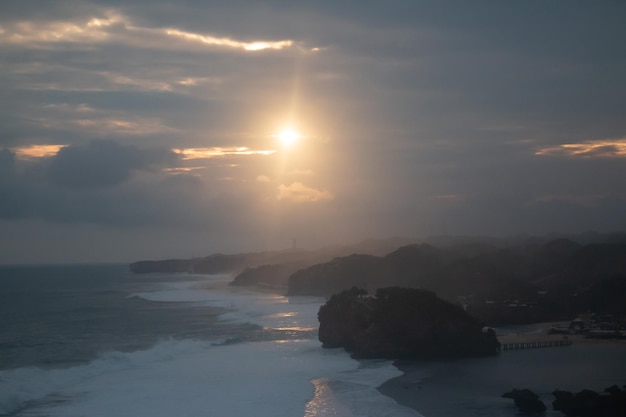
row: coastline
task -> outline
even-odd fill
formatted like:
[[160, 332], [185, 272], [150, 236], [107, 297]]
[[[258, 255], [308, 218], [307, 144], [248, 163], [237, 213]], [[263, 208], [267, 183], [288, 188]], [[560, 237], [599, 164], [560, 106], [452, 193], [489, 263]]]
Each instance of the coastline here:
[[[568, 321], [552, 321], [524, 325], [496, 328], [500, 343], [530, 343], [542, 341], [556, 341], [566, 339], [572, 342], [572, 346], [526, 349], [514, 351], [504, 351], [494, 356], [453, 360], [442, 362], [398, 361], [393, 364], [402, 374], [384, 382], [375, 389], [399, 405], [410, 409], [423, 417], [457, 417], [462, 409], [470, 415], [489, 417], [516, 416], [519, 410], [510, 399], [500, 397], [503, 393], [514, 388], [527, 388], [537, 391], [550, 411], [553, 398], [551, 392], [556, 389], [575, 391], [586, 389], [601, 390], [614, 384], [623, 385], [626, 381], [619, 378], [626, 374], [626, 369], [605, 379], [606, 382], [590, 381], [585, 375], [586, 369], [569, 377], [571, 385], [564, 384], [560, 374], [566, 363], [571, 362], [560, 357], [560, 351], [569, 352], [578, 349], [586, 350], [591, 357], [603, 358], [603, 348], [618, 348], [622, 353], [626, 353], [626, 340], [585, 338], [583, 334], [549, 334], [552, 326], [568, 324]], [[271, 285], [261, 285], [241, 287], [253, 292], [286, 296], [282, 288]], [[524, 364], [525, 370], [521, 370], [514, 365], [518, 360]], [[585, 362], [587, 356], [578, 354], [577, 362]], [[483, 373], [483, 369], [489, 369], [487, 378]], [[543, 378], [543, 372], [548, 372], [548, 376]], [[531, 374], [520, 375], [525, 371]], [[541, 367], [536, 364], [543, 361]]]
[[554, 326], [563, 325], [567, 325], [569, 322], [560, 321], [556, 322], [547, 322], [537, 323], [523, 326], [517, 329], [526, 331], [515, 331], [515, 328], [508, 329], [503, 327], [502, 331], [502, 335], [498, 336], [499, 343], [529, 343], [541, 341], [549, 341], [568, 340], [576, 344], [609, 345], [622, 346], [626, 346], [626, 339], [596, 338], [586, 337], [583, 333], [575, 334], [550, 334], [550, 329]]
[[[514, 388], [528, 388], [538, 393], [550, 410], [553, 397], [551, 392], [556, 389], [575, 391], [590, 389], [600, 391], [614, 384], [625, 385], [626, 363], [621, 359], [626, 352], [626, 340], [590, 339], [580, 335], [566, 335], [572, 342], [571, 346], [539, 348], [505, 351], [493, 356], [445, 361], [397, 361], [393, 364], [404, 374], [387, 381], [378, 387], [379, 392], [427, 417], [457, 417], [461, 409], [468, 415], [485, 416], [517, 416], [517, 409], [512, 400], [500, 397], [503, 393]], [[533, 342], [549, 338], [562, 339], [565, 335], [549, 335], [553, 322], [502, 329], [504, 334], [497, 338], [503, 343]]]

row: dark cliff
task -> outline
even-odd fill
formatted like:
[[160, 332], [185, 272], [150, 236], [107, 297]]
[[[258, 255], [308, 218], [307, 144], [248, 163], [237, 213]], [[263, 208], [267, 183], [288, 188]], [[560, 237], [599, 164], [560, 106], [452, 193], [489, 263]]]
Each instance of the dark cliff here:
[[483, 326], [459, 307], [440, 299], [433, 293], [425, 290], [391, 287], [379, 289], [374, 297], [368, 296], [364, 290], [353, 288], [332, 296], [319, 310], [318, 317], [320, 322], [319, 338], [325, 348], [343, 347], [357, 357], [414, 358], [419, 359], [460, 357], [496, 354], [499, 344], [493, 331], [483, 331]]

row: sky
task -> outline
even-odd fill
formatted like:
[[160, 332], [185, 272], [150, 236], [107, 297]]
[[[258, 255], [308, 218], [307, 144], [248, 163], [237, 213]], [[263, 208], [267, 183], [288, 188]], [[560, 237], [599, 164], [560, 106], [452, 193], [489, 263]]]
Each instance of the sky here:
[[116, 262], [286, 248], [295, 240], [303, 248], [392, 236], [541, 234], [626, 231], [626, 2], [619, 0], [487, 1], [483, 0], [295, 1], [32, 0], [0, 3], [0, 263]]

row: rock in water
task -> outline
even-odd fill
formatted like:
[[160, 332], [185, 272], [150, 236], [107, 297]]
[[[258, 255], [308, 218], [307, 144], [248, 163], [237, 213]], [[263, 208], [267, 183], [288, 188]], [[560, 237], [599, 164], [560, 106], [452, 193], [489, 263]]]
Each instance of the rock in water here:
[[535, 414], [542, 413], [546, 411], [546, 407], [544, 403], [540, 400], [538, 395], [530, 390], [526, 389], [513, 389], [513, 390], [502, 395], [502, 397], [507, 398], [513, 399], [515, 404], [522, 413], [527, 414]]
[[448, 357], [462, 357], [494, 354], [500, 349], [494, 330], [483, 330], [482, 324], [468, 314], [459, 306], [447, 302], [426, 290], [395, 287], [377, 289], [375, 296], [367, 296], [367, 291], [355, 287], [334, 295], [319, 309], [318, 318], [320, 322], [319, 339], [326, 348], [342, 347], [357, 357], [413, 358], [422, 359]]
[[604, 390], [605, 394], [601, 394], [591, 390], [585, 389], [574, 394], [570, 392], [566, 391], [557, 390], [553, 392], [555, 399], [552, 404], [555, 411], [560, 411], [567, 416], [594, 417], [621, 417], [626, 416], [626, 390], [622, 390], [615, 385]]

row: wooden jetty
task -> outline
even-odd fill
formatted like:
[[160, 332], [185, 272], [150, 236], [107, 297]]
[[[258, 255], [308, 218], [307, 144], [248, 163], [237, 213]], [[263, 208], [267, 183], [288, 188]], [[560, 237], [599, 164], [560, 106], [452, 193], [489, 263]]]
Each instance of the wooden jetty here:
[[555, 347], [568, 346], [572, 344], [572, 341], [568, 339], [553, 339], [551, 340], [528, 341], [526, 342], [501, 343], [500, 348], [501, 351], [506, 350], [510, 350], [531, 349], [540, 348]]

